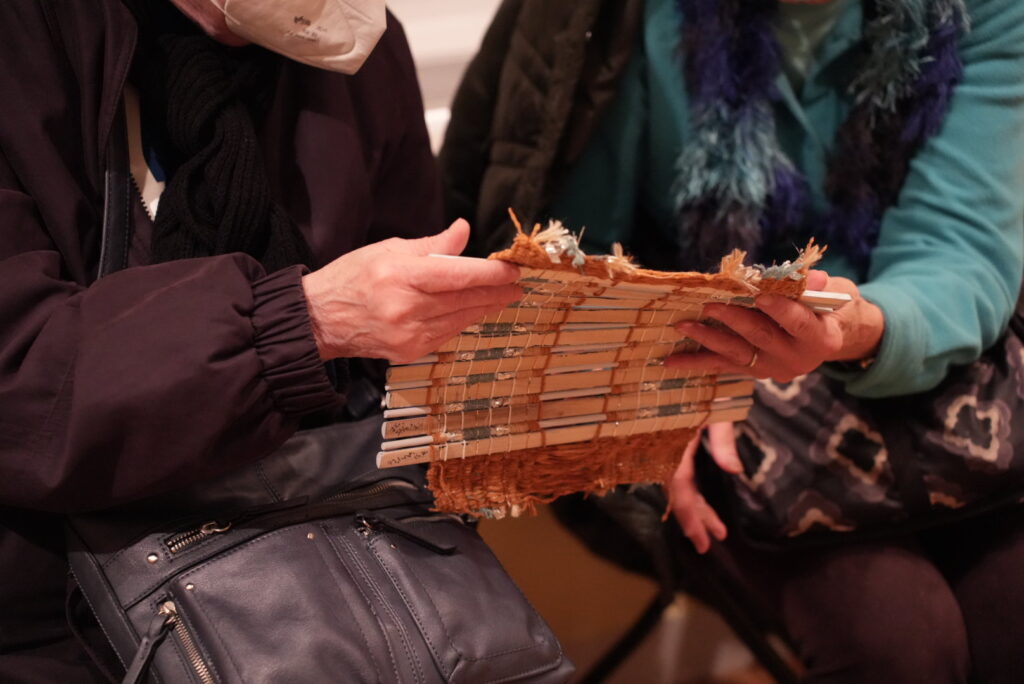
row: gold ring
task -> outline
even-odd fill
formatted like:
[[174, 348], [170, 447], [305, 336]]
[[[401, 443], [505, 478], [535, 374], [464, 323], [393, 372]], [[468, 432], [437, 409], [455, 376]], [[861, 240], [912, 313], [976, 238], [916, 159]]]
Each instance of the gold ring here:
[[746, 366], [748, 368], [753, 368], [757, 362], [758, 358], [758, 353], [757, 349], [754, 349], [752, 357], [750, 361]]

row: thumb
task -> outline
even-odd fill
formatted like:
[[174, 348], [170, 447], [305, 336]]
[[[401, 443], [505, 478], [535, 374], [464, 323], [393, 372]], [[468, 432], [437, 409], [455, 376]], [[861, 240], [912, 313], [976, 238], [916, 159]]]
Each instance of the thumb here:
[[734, 424], [730, 422], [715, 423], [708, 426], [708, 434], [709, 450], [713, 459], [718, 466], [728, 473], [736, 475], [743, 471], [743, 466], [737, 452]]
[[431, 254], [459, 255], [465, 249], [469, 236], [470, 227], [466, 219], [457, 219], [445, 230], [435, 235], [429, 236], [408, 241], [408, 245], [410, 253], [423, 256]]

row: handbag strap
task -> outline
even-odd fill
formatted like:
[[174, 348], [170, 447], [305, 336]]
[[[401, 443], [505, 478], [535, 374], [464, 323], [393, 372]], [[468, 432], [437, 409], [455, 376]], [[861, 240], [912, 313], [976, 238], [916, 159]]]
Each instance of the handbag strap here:
[[82, 615], [87, 614], [91, 619], [95, 619], [91, 609], [85, 601], [84, 593], [71, 574], [69, 578], [69, 585], [65, 594], [65, 616], [66, 622], [76, 642], [84, 651], [93, 665], [110, 684], [116, 684], [121, 681], [109, 668], [106, 662], [83, 632], [83, 628], [80, 623]]
[[97, 279], [127, 267], [130, 240], [132, 229], [131, 201], [132, 193], [127, 138], [126, 118], [123, 107], [119, 107], [113, 123], [108, 143], [104, 176], [104, 200], [101, 245]]

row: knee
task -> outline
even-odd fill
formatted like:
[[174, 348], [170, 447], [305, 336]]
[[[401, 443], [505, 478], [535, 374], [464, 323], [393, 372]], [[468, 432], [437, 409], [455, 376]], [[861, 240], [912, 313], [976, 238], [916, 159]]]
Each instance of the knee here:
[[873, 629], [862, 629], [847, 635], [845, 648], [835, 672], [845, 675], [836, 679], [826, 678], [822, 681], [885, 682], [889, 684], [950, 683], [962, 683], [967, 681], [970, 668], [970, 659], [966, 636], [959, 615], [954, 615], [950, 621], [917, 620], [913, 615], [886, 624], [879, 624]]
[[889, 684], [951, 683], [967, 681], [970, 668], [970, 659], [966, 630], [957, 605], [951, 598], [931, 596], [915, 602], [911, 605], [897, 601], [888, 606], [861, 605], [860, 610], [848, 611], [843, 616], [831, 615], [830, 624], [798, 637], [800, 652], [807, 667], [807, 681], [835, 683], [885, 682]]

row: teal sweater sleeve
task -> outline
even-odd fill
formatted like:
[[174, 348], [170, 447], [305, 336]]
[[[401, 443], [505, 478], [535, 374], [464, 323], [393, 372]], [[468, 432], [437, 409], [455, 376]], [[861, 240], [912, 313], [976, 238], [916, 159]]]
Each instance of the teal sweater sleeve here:
[[978, 0], [968, 3], [973, 27], [963, 40], [964, 79], [956, 91], [942, 130], [915, 156], [897, 204], [886, 212], [862, 294], [884, 310], [886, 327], [877, 361], [868, 371], [846, 377], [848, 391], [859, 396], [876, 397], [927, 390], [940, 382], [951, 365], [971, 362], [1001, 334], [1014, 310], [1024, 264], [1024, 3], [1019, 0]]

